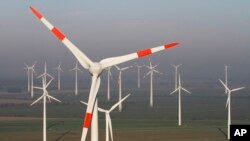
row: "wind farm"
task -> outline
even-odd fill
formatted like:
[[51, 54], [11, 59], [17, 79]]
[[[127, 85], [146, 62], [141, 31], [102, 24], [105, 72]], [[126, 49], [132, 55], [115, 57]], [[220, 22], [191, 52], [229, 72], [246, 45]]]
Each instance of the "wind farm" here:
[[237, 136], [234, 126], [250, 126], [250, 97], [249, 93], [250, 89], [249, 37], [250, 33], [248, 29], [250, 9], [250, 2], [240, 2], [231, 1], [225, 2], [205, 1], [201, 2], [192, 0], [188, 2], [172, 1], [92, 1], [67, 1], [61, 2], [57, 1], [2, 1], [0, 11], [1, 18], [0, 31], [0, 135], [1, 141], [18, 141], [50, 140], [57, 141], [67, 140], [94, 141], [169, 141], [234, 141], [234, 137], [242, 141], [244, 136]]

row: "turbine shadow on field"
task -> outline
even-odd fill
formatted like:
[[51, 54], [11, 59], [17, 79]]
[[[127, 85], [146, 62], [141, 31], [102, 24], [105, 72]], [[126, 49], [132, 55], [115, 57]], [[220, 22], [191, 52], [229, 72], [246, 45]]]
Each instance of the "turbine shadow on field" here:
[[219, 132], [221, 132], [226, 138], [227, 141], [227, 135], [221, 128], [217, 128]]
[[65, 122], [63, 121], [60, 121], [56, 122], [47, 127], [47, 130], [49, 130], [53, 127], [57, 125], [62, 124]]
[[56, 139], [53, 141], [58, 141], [66, 135], [70, 133], [72, 131], [70, 130], [69, 130], [65, 132], [60, 136]]

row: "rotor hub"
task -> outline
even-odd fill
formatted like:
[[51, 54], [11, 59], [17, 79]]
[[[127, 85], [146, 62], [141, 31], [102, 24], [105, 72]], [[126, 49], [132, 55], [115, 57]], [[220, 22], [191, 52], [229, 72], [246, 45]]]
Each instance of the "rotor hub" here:
[[95, 63], [97, 62], [93, 63], [94, 64], [90, 66], [89, 70], [91, 74], [95, 74], [99, 75], [102, 71], [103, 70], [101, 64], [99, 63]]

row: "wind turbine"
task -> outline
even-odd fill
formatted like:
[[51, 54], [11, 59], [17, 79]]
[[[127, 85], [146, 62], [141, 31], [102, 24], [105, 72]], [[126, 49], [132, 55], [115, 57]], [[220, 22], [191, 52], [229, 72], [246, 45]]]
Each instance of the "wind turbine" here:
[[54, 68], [57, 70], [57, 75], [58, 79], [57, 80], [58, 86], [58, 90], [62, 89], [61, 88], [61, 72], [63, 72], [62, 68], [61, 67], [61, 63], [59, 63], [58, 67]]
[[146, 65], [141, 65], [141, 66], [137, 64], [136, 63], [138, 77], [138, 82], [137, 80], [138, 84], [138, 88], [140, 88], [140, 69], [144, 66]]
[[78, 71], [80, 71], [80, 72], [82, 71], [78, 68], [78, 64], [76, 61], [76, 64], [74, 68], [70, 70], [73, 71], [74, 69], [75, 73], [75, 95], [79, 94], [78, 93]]
[[109, 68], [106, 68], [107, 74], [107, 98], [109, 102], [110, 99], [110, 78], [112, 78], [111, 69], [111, 67], [107, 67]]
[[100, 76], [103, 69], [126, 62], [132, 60], [139, 58], [167, 49], [171, 48], [178, 45], [180, 43], [175, 42], [156, 47], [138, 51], [137, 52], [121, 56], [104, 59], [99, 62], [93, 62], [81, 51], [61, 32], [55, 27], [38, 12], [37, 10], [30, 6], [31, 11], [58, 39], [66, 46], [77, 59], [79, 61], [83, 68], [88, 69], [92, 77], [92, 79], [87, 108], [83, 125], [83, 129], [81, 139], [81, 141], [85, 141], [89, 126], [91, 122], [92, 113], [94, 106], [97, 93], [99, 89], [100, 83]]
[[[98, 107], [98, 111], [101, 112], [105, 113], [106, 127], [106, 141], [109, 141], [109, 137], [111, 137], [111, 141], [113, 141], [113, 134], [112, 123], [110, 115], [110, 111], [111, 112], [121, 103], [131, 95], [129, 94], [120, 100], [115, 104], [108, 110], [104, 110], [104, 109]], [[89, 105], [85, 102], [82, 101], [80, 102], [86, 105]]]
[[33, 88], [39, 89], [43, 91], [43, 95], [36, 100], [31, 104], [31, 106], [36, 103], [42, 99], [43, 99], [43, 141], [46, 141], [47, 140], [46, 131], [46, 98], [47, 98], [51, 99], [50, 98], [56, 101], [61, 102], [61, 101], [53, 97], [48, 94], [47, 88], [54, 78], [53, 77], [49, 77], [51, 78], [49, 82], [47, 83], [45, 80], [45, 76], [46, 78], [45, 74], [43, 77], [42, 75], [42, 87], [35, 87]]
[[230, 132], [231, 118], [231, 92], [237, 91], [246, 88], [244, 87], [237, 88], [230, 90], [227, 85], [223, 82], [222, 81], [220, 78], [219, 80], [221, 83], [226, 89], [227, 93], [225, 93], [229, 96], [227, 98], [226, 106], [228, 109], [228, 140], [230, 140]]
[[175, 69], [175, 89], [177, 89], [177, 84], [178, 86], [177, 82], [178, 84], [177, 80], [178, 82], [177, 78], [178, 80], [177, 76], [178, 78], [178, 66], [179, 68], [181, 64], [177, 65], [172, 65]]
[[44, 79], [46, 83], [47, 81], [47, 76], [51, 77], [49, 78], [54, 78], [48, 73], [47, 72], [47, 66], [45, 61], [44, 68], [44, 73], [43, 73], [36, 78], [40, 78], [44, 76]]
[[149, 59], [149, 66], [145, 66], [149, 69], [149, 71], [144, 77], [144, 78], [149, 75], [150, 75], [150, 107], [153, 107], [153, 74], [155, 73], [162, 74], [162, 73], [154, 69], [160, 64], [153, 66], [152, 67], [152, 63], [150, 57]]
[[[225, 85], [228, 86], [228, 68], [231, 66], [225, 65], [224, 64], [225, 70], [224, 68], [225, 72]], [[225, 94], [227, 94], [227, 89], [225, 87]]]
[[34, 69], [35, 66], [37, 62], [35, 60], [35, 63], [31, 66], [27, 66], [29, 65], [25, 64], [25, 69], [27, 70], [28, 82], [28, 92], [31, 92], [31, 95], [32, 99], [34, 94], [32, 93], [34, 92], [33, 89], [33, 80], [34, 82], [33, 77], [35, 73], [36, 73]]
[[182, 118], [181, 113], [181, 92], [182, 90], [190, 94], [192, 93], [190, 92], [181, 86], [181, 82], [180, 75], [179, 73], [179, 82], [177, 83], [179, 83], [176, 89], [171, 93], [169, 94], [171, 95], [178, 91], [178, 125], [181, 126], [182, 124], [182, 119], [181, 116]]
[[[119, 77], [118, 81], [119, 87], [119, 102], [122, 98], [122, 72], [128, 69], [134, 67], [132, 66], [121, 68], [119, 68], [116, 64], [115, 66], [116, 68], [119, 72]], [[119, 112], [123, 111], [122, 110], [122, 103], [120, 103], [119, 106]]]

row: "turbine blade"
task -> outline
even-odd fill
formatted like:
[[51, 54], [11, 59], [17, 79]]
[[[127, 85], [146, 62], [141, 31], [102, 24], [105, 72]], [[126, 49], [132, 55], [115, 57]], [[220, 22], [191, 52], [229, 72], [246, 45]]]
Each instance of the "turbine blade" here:
[[219, 79], [219, 80], [224, 87], [229, 91], [231, 91], [229, 89], [221, 79]]
[[46, 97], [47, 96], [49, 103], [51, 103], [51, 101], [50, 96], [49, 98], [47, 93]]
[[113, 111], [117, 106], [130, 96], [130, 94], [129, 94], [123, 98], [110, 108], [109, 112]]
[[169, 94], [171, 95], [178, 91], [179, 88], [176, 89], [172, 92]]
[[56, 101], [61, 103], [61, 101], [49, 95], [46, 96]]
[[147, 68], [151, 70], [152, 68], [151, 67], [146, 65]]
[[190, 92], [184, 88], [182, 88], [184, 87], [180, 88], [189, 94], [191, 94], [191, 92]]
[[47, 77], [48, 75], [53, 81], [54, 77], [47, 73], [46, 72]]
[[80, 101], [81, 103], [87, 106], [88, 104], [86, 102], [82, 101]]
[[150, 74], [151, 72], [150, 70], [145, 76], [144, 74], [144, 78]]
[[33, 69], [32, 68], [32, 73], [35, 75], [37, 75], [36, 71]]
[[108, 120], [107, 118], [108, 122], [109, 129], [110, 131], [111, 141], [113, 141], [113, 134], [112, 123], [110, 115], [108, 115]]
[[99, 77], [95, 75], [93, 75], [92, 78], [92, 82], [89, 96], [87, 109], [86, 112], [84, 121], [83, 126], [82, 136], [81, 137], [81, 141], [85, 141], [86, 139], [87, 134], [89, 126], [91, 123], [92, 114], [96, 98], [97, 93], [100, 85], [100, 77]]
[[35, 78], [40, 78], [46, 74], [44, 73], [40, 75]]
[[110, 70], [112, 68], [109, 68], [108, 73], [109, 76], [108, 77], [110, 76], [111, 80], [112, 78], [112, 74]]
[[51, 78], [49, 82], [47, 83], [45, 87], [47, 88], [53, 80], [55, 78]]
[[179, 44], [180, 43], [173, 42], [175, 43], [171, 43], [161, 46], [147, 49], [138, 51], [134, 53], [129, 54], [121, 56], [109, 58], [101, 60], [100, 63], [101, 63], [103, 68], [106, 68], [110, 66], [121, 64], [121, 63], [129, 61], [135, 59], [143, 57], [151, 54], [157, 52], [173, 47]]
[[122, 69], [116, 65], [115, 66], [118, 71], [120, 71]]
[[156, 70], [152, 70], [155, 72], [159, 74], [164, 74]]
[[[100, 112], [104, 112], [104, 113], [108, 110], [105, 110], [101, 108], [98, 107], [98, 111]], [[85, 102], [83, 101], [79, 101], [82, 103], [87, 106], [89, 105]]]
[[40, 14], [37, 10], [30, 6], [30, 8], [33, 13], [47, 28], [62, 42], [73, 54], [84, 68], [87, 69], [94, 63], [81, 51], [68, 39], [67, 38], [67, 37], [55, 27]]
[[226, 102], [226, 107], [228, 107], [229, 101], [229, 96], [230, 96], [229, 94]]
[[151, 68], [152, 66], [152, 62], [150, 57], [149, 56], [149, 62]]
[[129, 67], [125, 67], [120, 70], [123, 70], [121, 71], [126, 70], [133, 67], [134, 66], [127, 66]]
[[240, 90], [246, 88], [244, 87], [239, 87], [241, 88], [236, 88], [230, 91], [232, 92]]
[[40, 97], [31, 104], [29, 105], [31, 106], [38, 102], [39, 101], [45, 96], [43, 95]]
[[32, 88], [43, 90], [43, 88], [41, 87], [34, 87]]
[[98, 107], [98, 111], [101, 112], [106, 113], [108, 111], [101, 108]]

